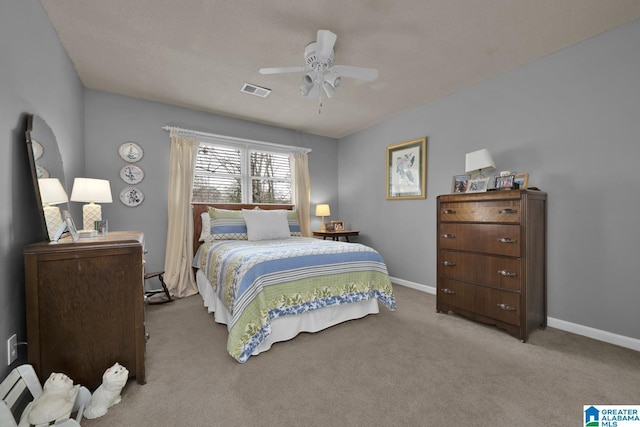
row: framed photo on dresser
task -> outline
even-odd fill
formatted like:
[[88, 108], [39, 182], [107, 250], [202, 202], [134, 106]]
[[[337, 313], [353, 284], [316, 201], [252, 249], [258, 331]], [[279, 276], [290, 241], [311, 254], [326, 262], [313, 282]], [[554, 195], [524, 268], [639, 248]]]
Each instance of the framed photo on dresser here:
[[517, 184], [519, 189], [526, 189], [528, 186], [528, 181], [529, 175], [525, 173], [519, 173], [521, 174], [516, 174], [514, 179], [514, 183]]
[[79, 239], [79, 235], [76, 227], [72, 217], [69, 211], [65, 210], [62, 211], [64, 220], [69, 231], [72, 237], [73, 242], [77, 242]]
[[454, 175], [452, 180], [452, 184], [451, 193], [467, 193], [468, 182], [471, 177], [467, 174], [462, 174], [460, 175]]
[[495, 178], [495, 189], [499, 190], [508, 189], [512, 189], [514, 186], [515, 173], [511, 175], [503, 176], [499, 176]]
[[473, 193], [486, 192], [488, 188], [489, 177], [485, 178], [472, 179], [468, 181], [467, 189], [466, 193]]

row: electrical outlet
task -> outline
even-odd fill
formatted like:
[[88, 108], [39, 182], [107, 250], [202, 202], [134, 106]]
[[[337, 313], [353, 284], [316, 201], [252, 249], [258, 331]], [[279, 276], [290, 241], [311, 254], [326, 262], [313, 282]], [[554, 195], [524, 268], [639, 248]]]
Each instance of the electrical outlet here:
[[14, 335], [10, 337], [7, 341], [7, 365], [11, 365], [17, 358], [17, 336], [15, 333]]

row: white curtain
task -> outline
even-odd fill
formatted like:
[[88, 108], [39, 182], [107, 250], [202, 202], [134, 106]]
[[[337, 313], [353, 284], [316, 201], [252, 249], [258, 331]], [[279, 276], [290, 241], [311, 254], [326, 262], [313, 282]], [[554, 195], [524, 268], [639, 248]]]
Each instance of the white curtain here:
[[181, 137], [176, 129], [170, 129], [171, 144], [169, 188], [168, 201], [168, 220], [167, 241], [165, 259], [165, 272], [164, 279], [171, 294], [180, 298], [198, 293], [191, 266], [193, 258], [193, 238], [194, 228], [191, 207], [192, 185], [196, 158], [199, 144], [197, 139]]
[[295, 196], [297, 213], [302, 235], [309, 237], [311, 236], [310, 221], [310, 179], [308, 165], [308, 154], [300, 152], [294, 152], [289, 155], [294, 169], [293, 190]]

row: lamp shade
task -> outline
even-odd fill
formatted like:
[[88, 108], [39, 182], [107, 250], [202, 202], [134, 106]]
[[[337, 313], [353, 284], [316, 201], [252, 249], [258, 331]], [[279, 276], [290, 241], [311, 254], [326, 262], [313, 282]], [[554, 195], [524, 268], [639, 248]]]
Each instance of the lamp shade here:
[[75, 178], [70, 200], [77, 202], [112, 203], [112, 198], [109, 180], [88, 178]]
[[42, 204], [51, 206], [63, 203], [68, 202], [68, 196], [61, 183], [58, 178], [40, 178], [38, 182]]
[[491, 154], [488, 149], [485, 148], [480, 150], [472, 152], [466, 154], [465, 170], [467, 173], [476, 171], [480, 173], [485, 170], [495, 169], [495, 165]]
[[94, 222], [102, 220], [101, 211], [101, 206], [95, 203], [112, 203], [112, 198], [109, 180], [86, 178], [75, 178], [71, 196], [71, 201], [82, 202], [90, 202], [83, 206], [83, 231], [89, 230], [93, 230]]
[[317, 206], [316, 204], [315, 216], [319, 216], [323, 217], [326, 216], [330, 216], [330, 208], [329, 204], [318, 204]]

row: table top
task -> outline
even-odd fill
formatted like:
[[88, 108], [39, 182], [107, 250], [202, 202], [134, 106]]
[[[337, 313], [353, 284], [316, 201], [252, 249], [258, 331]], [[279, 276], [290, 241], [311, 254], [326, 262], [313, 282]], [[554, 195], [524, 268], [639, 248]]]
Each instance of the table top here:
[[32, 243], [24, 247], [24, 254], [45, 251], [62, 251], [90, 249], [97, 246], [105, 248], [110, 245], [122, 246], [123, 245], [144, 245], [144, 234], [139, 231], [110, 231], [106, 233], [99, 233], [94, 237], [79, 238], [75, 243], [70, 235], [62, 238], [57, 242], [51, 242], [47, 241]]
[[330, 231], [326, 231], [314, 230], [313, 233], [314, 236], [325, 236], [329, 237], [336, 236], [356, 236], [360, 233], [359, 232], [358, 230], [352, 230]]

